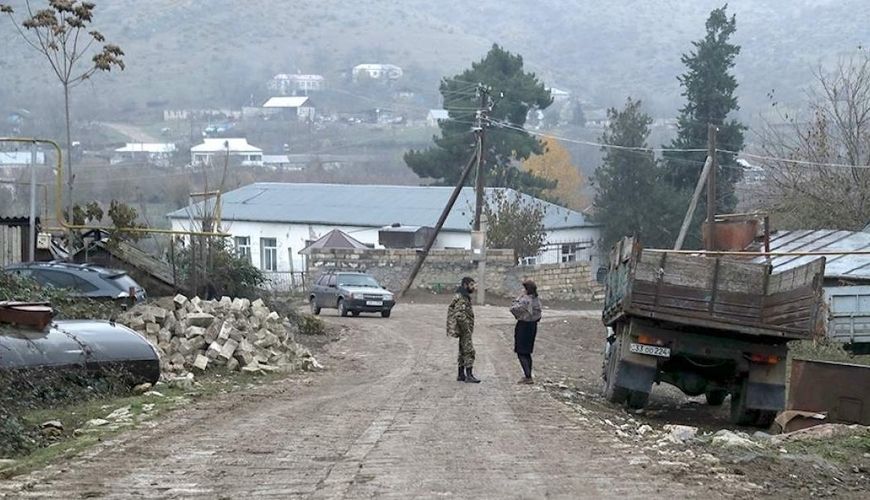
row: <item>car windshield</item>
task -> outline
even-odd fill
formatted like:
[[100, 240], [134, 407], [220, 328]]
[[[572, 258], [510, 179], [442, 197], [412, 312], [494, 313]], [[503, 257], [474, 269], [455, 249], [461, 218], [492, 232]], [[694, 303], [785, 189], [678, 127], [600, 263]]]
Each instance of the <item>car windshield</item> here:
[[379, 288], [380, 286], [376, 280], [370, 276], [366, 275], [339, 275], [338, 281], [340, 286], [347, 286], [368, 287]]
[[136, 290], [138, 290], [142, 287], [132, 278], [128, 275], [123, 273], [122, 274], [114, 275], [108, 278], [110, 281], [116, 284], [116, 285], [120, 290], [127, 291], [132, 287]]

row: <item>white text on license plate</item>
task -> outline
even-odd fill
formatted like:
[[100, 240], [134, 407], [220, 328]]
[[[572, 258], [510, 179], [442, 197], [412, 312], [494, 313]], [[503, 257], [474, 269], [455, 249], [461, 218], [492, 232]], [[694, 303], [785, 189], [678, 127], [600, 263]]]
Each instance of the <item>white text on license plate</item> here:
[[630, 352], [636, 353], [660, 357], [670, 357], [670, 348], [654, 346], [642, 344], [634, 343], [630, 343]]
[[366, 305], [371, 306], [382, 306], [384, 302], [380, 301], [376, 301], [368, 300], [370, 301], [366, 301]]

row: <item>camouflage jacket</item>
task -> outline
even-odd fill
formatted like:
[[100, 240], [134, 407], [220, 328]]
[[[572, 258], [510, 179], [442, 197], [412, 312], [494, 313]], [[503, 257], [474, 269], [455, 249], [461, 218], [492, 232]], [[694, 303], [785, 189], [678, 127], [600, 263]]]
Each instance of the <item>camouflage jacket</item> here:
[[448, 337], [459, 337], [461, 333], [469, 334], [473, 332], [474, 326], [474, 314], [470, 294], [463, 289], [458, 290], [448, 308], [446, 330]]

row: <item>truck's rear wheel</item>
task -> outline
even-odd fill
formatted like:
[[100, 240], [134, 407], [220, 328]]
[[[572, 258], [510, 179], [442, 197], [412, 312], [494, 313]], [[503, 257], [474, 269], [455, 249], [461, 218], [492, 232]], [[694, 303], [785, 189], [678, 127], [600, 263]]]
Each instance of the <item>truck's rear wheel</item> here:
[[777, 415], [777, 411], [760, 410], [756, 410], [757, 416], [755, 423], [758, 427], [767, 428], [771, 427], [773, 424]]
[[610, 353], [606, 361], [605, 372], [605, 382], [604, 395], [606, 400], [615, 404], [621, 404], [625, 403], [629, 396], [630, 390], [616, 385], [616, 377], [619, 364], [621, 349], [621, 340], [618, 338], [610, 347]]
[[633, 409], [643, 409], [647, 403], [649, 398], [649, 393], [645, 392], [632, 390], [629, 393], [627, 400], [627, 404], [628, 408]]
[[711, 406], [721, 406], [728, 394], [728, 391], [719, 389], [709, 390], [705, 392], [705, 396], [707, 404]]

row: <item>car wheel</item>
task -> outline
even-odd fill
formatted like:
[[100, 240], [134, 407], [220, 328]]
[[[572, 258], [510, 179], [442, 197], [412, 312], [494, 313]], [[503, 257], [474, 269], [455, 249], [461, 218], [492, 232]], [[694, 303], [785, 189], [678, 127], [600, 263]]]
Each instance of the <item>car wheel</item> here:
[[315, 315], [319, 315], [321, 310], [321, 308], [316, 304], [316, 300], [313, 296], [310, 300], [310, 309], [312, 314]]
[[385, 318], [389, 318], [391, 314], [391, 311], [389, 310], [385, 310], [381, 311], [381, 316]]
[[344, 317], [348, 316], [348, 311], [346, 307], [345, 301], [343, 299], [339, 299], [337, 306], [339, 316]]

